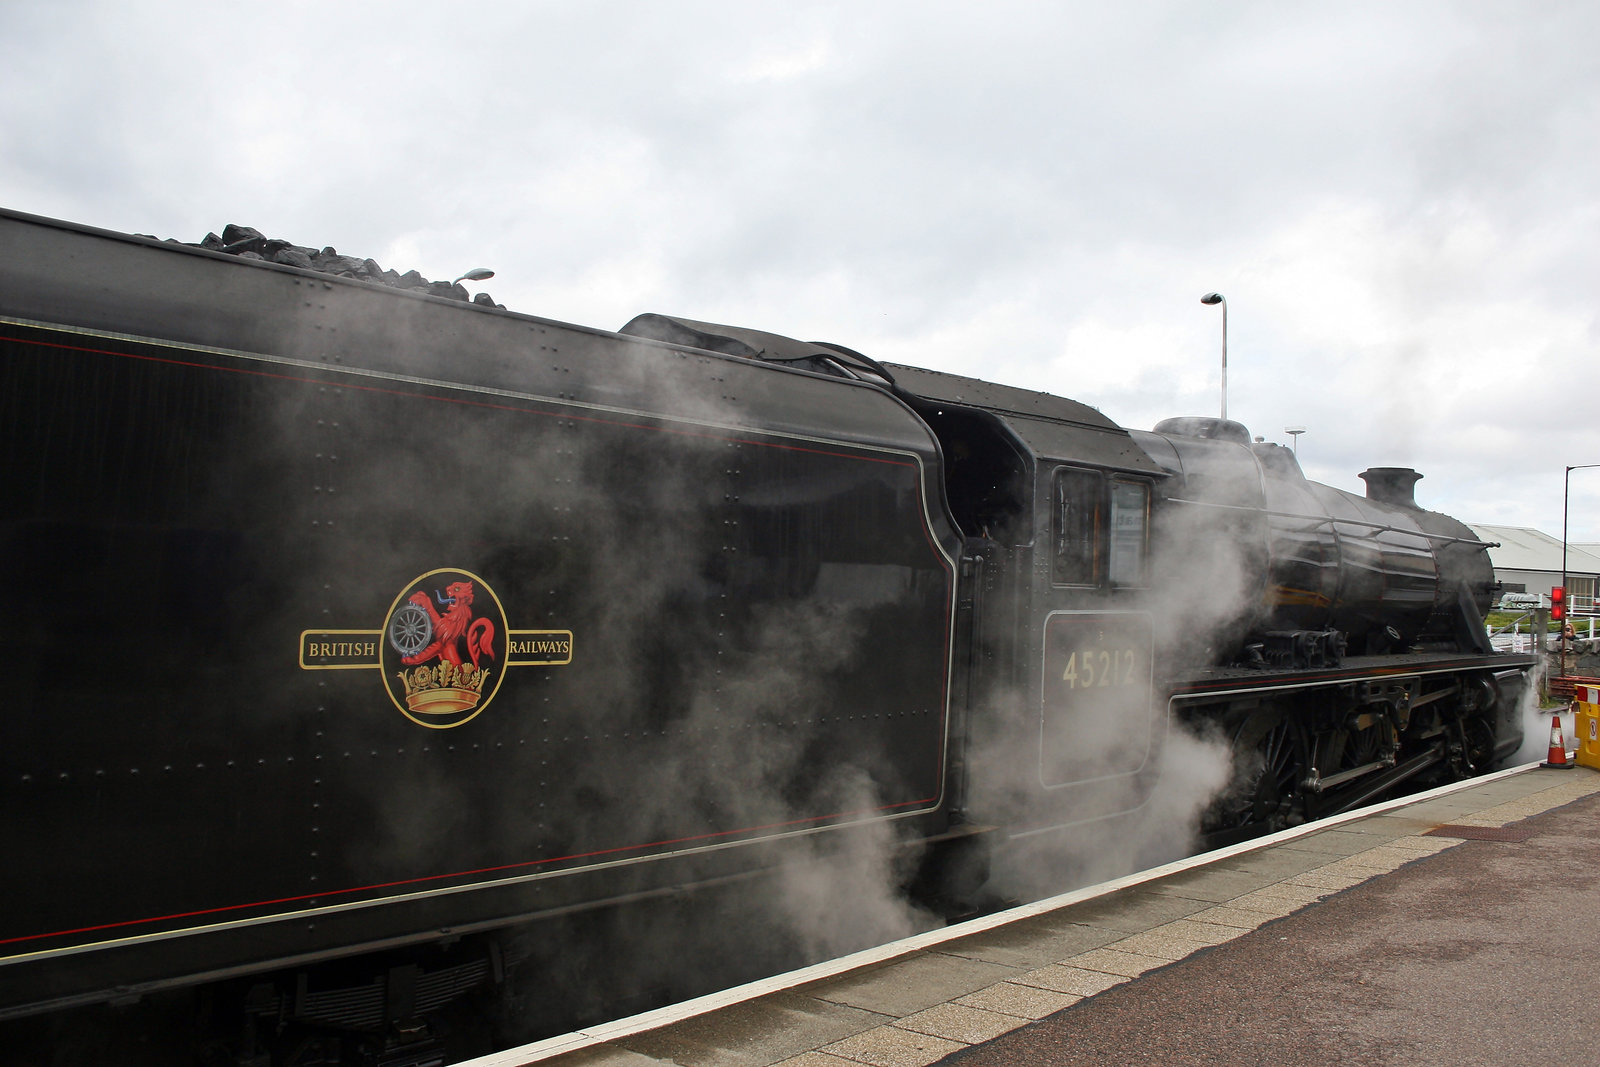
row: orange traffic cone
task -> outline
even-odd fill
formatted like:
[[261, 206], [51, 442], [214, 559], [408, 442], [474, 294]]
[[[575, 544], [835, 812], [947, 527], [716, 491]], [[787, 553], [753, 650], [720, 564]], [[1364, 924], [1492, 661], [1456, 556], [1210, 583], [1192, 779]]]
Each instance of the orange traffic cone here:
[[1553, 715], [1552, 720], [1551, 735], [1548, 756], [1546, 761], [1540, 764], [1541, 768], [1572, 769], [1576, 764], [1567, 760], [1563, 733], [1559, 715]]

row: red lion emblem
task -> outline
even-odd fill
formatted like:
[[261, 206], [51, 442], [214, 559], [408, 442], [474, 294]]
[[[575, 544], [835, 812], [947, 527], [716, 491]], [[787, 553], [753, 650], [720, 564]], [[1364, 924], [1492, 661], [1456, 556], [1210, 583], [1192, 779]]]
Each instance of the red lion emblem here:
[[479, 666], [480, 655], [493, 658], [494, 625], [487, 617], [473, 620], [471, 609], [474, 598], [473, 582], [453, 582], [445, 588], [446, 596], [439, 599], [447, 610], [442, 615], [436, 611], [426, 592], [419, 591], [411, 595], [408, 601], [427, 611], [433, 626], [433, 641], [415, 655], [401, 657], [401, 663], [410, 666], [424, 663], [436, 656], [458, 667], [464, 662], [458, 644], [464, 640], [467, 654], [474, 668]]

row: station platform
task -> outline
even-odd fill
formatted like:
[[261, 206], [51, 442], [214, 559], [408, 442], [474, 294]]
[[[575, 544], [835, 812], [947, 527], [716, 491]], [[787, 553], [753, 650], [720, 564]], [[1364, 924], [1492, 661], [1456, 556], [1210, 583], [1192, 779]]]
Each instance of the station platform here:
[[1591, 1033], [1600, 995], [1600, 772], [1584, 767], [1556, 771], [1530, 764], [1200, 856], [661, 1010], [470, 1061], [470, 1067], [904, 1067], [1030, 1064], [1474, 1064], [1598, 1062]]

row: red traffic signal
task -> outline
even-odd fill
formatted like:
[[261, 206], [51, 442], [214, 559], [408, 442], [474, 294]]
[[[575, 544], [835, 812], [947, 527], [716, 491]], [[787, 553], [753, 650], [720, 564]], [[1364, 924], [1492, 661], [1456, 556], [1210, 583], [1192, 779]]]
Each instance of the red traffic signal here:
[[1564, 587], [1554, 587], [1551, 591], [1551, 620], [1560, 622], [1566, 619], [1565, 591]]

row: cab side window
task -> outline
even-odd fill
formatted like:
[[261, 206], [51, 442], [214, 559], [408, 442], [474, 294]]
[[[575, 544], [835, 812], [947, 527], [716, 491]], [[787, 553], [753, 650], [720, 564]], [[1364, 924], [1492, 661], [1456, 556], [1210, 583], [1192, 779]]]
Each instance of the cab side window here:
[[1112, 483], [1110, 504], [1111, 524], [1109, 561], [1109, 577], [1113, 586], [1136, 586], [1146, 584], [1150, 490], [1148, 483], [1117, 480]]
[[1096, 585], [1099, 581], [1102, 552], [1101, 536], [1102, 522], [1103, 478], [1099, 472], [1074, 468], [1059, 468], [1054, 476], [1054, 520], [1055, 530], [1052, 581], [1060, 585]]

